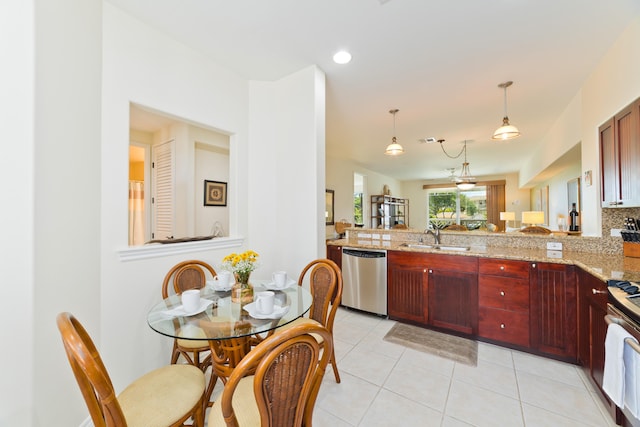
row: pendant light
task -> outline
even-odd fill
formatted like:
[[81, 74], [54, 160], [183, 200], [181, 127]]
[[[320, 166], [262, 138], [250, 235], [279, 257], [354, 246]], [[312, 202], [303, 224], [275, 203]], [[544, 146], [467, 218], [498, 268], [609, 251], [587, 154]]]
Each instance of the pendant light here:
[[462, 165], [461, 173], [459, 177], [455, 178], [456, 186], [461, 190], [469, 190], [475, 187], [477, 182], [476, 178], [471, 175], [466, 155], [467, 151], [467, 140], [465, 140], [462, 150], [455, 157], [447, 153], [443, 145], [444, 139], [437, 140], [440, 144], [441, 148], [446, 156], [453, 159], [458, 159], [464, 152], [464, 161]]
[[395, 134], [396, 134], [395, 127], [395, 116], [399, 109], [393, 109], [388, 112], [393, 115], [394, 130], [393, 131], [392, 143], [388, 145], [385, 151], [386, 155], [396, 156], [404, 153], [403, 147], [397, 142]]
[[493, 134], [492, 139], [497, 140], [506, 140], [515, 138], [519, 136], [520, 134], [519, 130], [514, 126], [510, 124], [507, 112], [507, 88], [513, 84], [512, 80], [497, 85], [499, 87], [504, 89], [504, 113], [503, 122], [502, 126], [497, 129]]

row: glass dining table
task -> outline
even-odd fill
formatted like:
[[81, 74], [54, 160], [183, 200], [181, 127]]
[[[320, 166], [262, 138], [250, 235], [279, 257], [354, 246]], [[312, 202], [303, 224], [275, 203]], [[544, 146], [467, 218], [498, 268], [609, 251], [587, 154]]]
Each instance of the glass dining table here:
[[152, 307], [147, 316], [148, 325], [156, 332], [175, 339], [188, 340], [207, 341], [211, 350], [212, 377], [207, 388], [206, 401], [209, 406], [211, 394], [218, 378], [225, 382], [235, 367], [250, 350], [272, 331], [285, 325], [304, 315], [311, 307], [312, 297], [309, 291], [291, 280], [284, 289], [275, 289], [270, 280], [252, 280], [254, 295], [261, 291], [270, 290], [274, 292], [274, 309], [271, 315], [262, 315], [256, 311], [253, 303], [245, 304], [231, 302], [231, 290], [219, 291], [208, 285], [201, 290], [200, 308], [193, 313], [185, 313], [179, 295], [172, 295]]

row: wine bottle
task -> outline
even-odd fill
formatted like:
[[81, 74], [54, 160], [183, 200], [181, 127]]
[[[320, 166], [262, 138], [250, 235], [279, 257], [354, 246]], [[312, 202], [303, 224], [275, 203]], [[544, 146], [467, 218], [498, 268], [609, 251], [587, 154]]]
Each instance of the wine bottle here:
[[572, 203], [572, 208], [570, 212], [569, 213], [570, 220], [569, 231], [579, 231], [580, 228], [579, 223], [579, 214], [576, 209], [576, 203]]

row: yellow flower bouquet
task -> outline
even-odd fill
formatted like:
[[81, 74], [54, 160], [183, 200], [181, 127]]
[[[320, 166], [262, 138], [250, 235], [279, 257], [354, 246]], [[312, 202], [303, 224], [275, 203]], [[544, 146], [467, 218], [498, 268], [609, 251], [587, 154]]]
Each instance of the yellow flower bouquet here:
[[248, 250], [240, 254], [232, 253], [223, 258], [221, 268], [233, 273], [237, 282], [241, 284], [248, 284], [251, 272], [255, 270], [258, 266], [257, 260], [259, 256], [257, 253], [251, 250]]

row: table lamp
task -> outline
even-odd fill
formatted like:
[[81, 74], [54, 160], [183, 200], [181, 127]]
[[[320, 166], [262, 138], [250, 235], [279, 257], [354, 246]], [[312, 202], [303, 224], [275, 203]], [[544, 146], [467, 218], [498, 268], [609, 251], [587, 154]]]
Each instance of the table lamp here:
[[549, 234], [552, 232], [550, 230], [544, 227], [539, 226], [538, 224], [544, 224], [544, 211], [523, 211], [522, 214], [522, 223], [528, 225], [520, 231], [522, 232], [529, 233], [544, 234]]
[[502, 221], [506, 221], [506, 225], [505, 230], [505, 232], [508, 227], [509, 229], [509, 222], [511, 221], [515, 221], [515, 212], [500, 212], [500, 220]]

